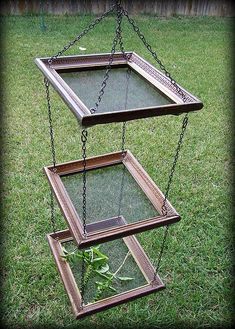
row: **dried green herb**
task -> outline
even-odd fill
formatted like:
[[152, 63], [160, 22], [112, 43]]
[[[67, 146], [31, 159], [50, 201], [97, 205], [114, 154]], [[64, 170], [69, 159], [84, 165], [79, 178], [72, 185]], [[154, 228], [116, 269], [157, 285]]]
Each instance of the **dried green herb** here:
[[96, 301], [102, 298], [108, 290], [114, 292], [118, 292], [113, 286], [114, 281], [118, 280], [123, 282], [133, 280], [133, 277], [128, 277], [118, 276], [118, 274], [124, 265], [127, 259], [130, 254], [130, 252], [127, 253], [122, 263], [117, 270], [113, 274], [111, 271], [108, 263], [109, 259], [107, 255], [106, 255], [100, 251], [100, 246], [93, 246], [83, 251], [77, 249], [69, 253], [63, 246], [63, 253], [64, 253], [61, 257], [65, 259], [68, 263], [74, 263], [78, 260], [84, 260], [86, 266], [86, 270], [84, 276], [84, 288], [86, 288], [88, 284], [90, 279], [98, 277], [100, 280], [95, 281], [96, 287], [96, 291], [94, 301]]

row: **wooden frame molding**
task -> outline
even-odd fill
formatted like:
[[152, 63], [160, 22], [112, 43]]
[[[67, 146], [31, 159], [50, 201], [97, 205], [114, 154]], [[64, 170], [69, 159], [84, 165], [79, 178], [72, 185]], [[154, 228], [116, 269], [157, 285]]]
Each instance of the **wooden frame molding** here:
[[171, 104], [141, 108], [137, 108], [126, 110], [91, 114], [88, 108], [61, 77], [58, 73], [59, 71], [68, 72], [72, 70], [98, 68], [104, 68], [108, 65], [110, 53], [70, 56], [64, 56], [56, 58], [50, 66], [48, 63], [49, 58], [36, 58], [35, 62], [38, 67], [77, 118], [81, 125], [86, 126], [114, 122], [120, 122], [149, 117], [173, 114], [176, 115], [185, 112], [200, 110], [203, 106], [203, 103], [180, 86], [178, 85], [185, 94], [187, 101], [183, 102], [182, 97], [171, 83], [170, 79], [134, 52], [126, 52], [128, 60], [124, 59], [122, 53], [115, 53], [112, 65], [116, 67], [124, 66], [129, 67], [144, 78], [156, 89], [173, 102]]
[[164, 195], [128, 149], [123, 156], [122, 152], [116, 152], [90, 158], [86, 159], [86, 170], [92, 170], [123, 163], [126, 168], [160, 215], [155, 217], [142, 220], [132, 223], [126, 223], [122, 216], [116, 217], [90, 224], [87, 229], [87, 234], [84, 236], [82, 222], [68, 194], [60, 176], [77, 173], [82, 173], [83, 169], [83, 160], [73, 161], [56, 165], [55, 168], [52, 166], [44, 167], [45, 172], [63, 215], [68, 224], [71, 233], [79, 248], [81, 248], [103, 242], [149, 230], [154, 228], [171, 224], [180, 220], [180, 216], [167, 199], [166, 203], [167, 211], [167, 215], [162, 215], [162, 207], [164, 199]]
[[63, 255], [62, 243], [73, 240], [69, 230], [66, 230], [46, 235], [61, 278], [71, 303], [72, 309], [77, 319], [96, 313], [115, 306], [155, 292], [164, 289], [165, 287], [158, 274], [153, 282], [154, 274], [154, 268], [135, 236], [124, 237], [123, 240], [130, 251], [146, 280], [147, 284], [143, 286], [106, 298], [90, 304], [85, 305], [81, 309], [81, 295], [69, 264], [60, 256]]

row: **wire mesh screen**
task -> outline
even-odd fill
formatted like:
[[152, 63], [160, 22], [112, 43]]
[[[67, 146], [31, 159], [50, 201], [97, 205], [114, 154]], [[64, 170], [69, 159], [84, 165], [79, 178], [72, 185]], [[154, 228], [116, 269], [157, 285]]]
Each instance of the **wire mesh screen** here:
[[[87, 224], [89, 224], [117, 216], [123, 216], [126, 222], [130, 223], [154, 217], [159, 214], [137, 183], [123, 164], [119, 164], [111, 166], [87, 171], [86, 207], [87, 211]], [[71, 175], [61, 176], [62, 181], [75, 208], [80, 218], [82, 217], [82, 208], [83, 202], [82, 194], [83, 182], [81, 173], [77, 173]]]
[[[87, 263], [85, 268], [84, 283], [85, 281], [84, 298], [85, 305], [114, 295], [140, 287], [148, 283], [128, 248], [123, 239], [120, 239], [101, 244], [97, 247], [100, 253], [108, 257], [107, 263], [108, 265], [108, 270], [102, 274], [105, 275], [116, 274], [108, 284], [112, 288], [106, 287], [100, 294], [98, 286], [98, 282], [105, 283], [107, 281], [104, 276], [97, 274]], [[81, 278], [82, 258], [75, 257], [68, 261], [78, 287], [81, 288]], [[72, 241], [63, 243], [63, 247], [68, 251], [72, 251], [75, 249], [75, 245]], [[90, 251], [90, 248], [84, 250]]]
[[[124, 67], [122, 68], [113, 68], [111, 69], [105, 90], [98, 112], [108, 112], [140, 108], [154, 106], [165, 105], [171, 103], [173, 103], [157, 89], [132, 69], [128, 76], [128, 69]], [[61, 72], [60, 75], [69, 86], [88, 108], [94, 107], [97, 101], [98, 95], [105, 73], [105, 69], [86, 70], [73, 72]]]

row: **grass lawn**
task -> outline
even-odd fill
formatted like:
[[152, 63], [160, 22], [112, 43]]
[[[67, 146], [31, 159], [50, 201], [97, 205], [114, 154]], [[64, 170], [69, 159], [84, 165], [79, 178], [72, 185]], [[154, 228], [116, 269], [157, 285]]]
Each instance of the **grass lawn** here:
[[[42, 76], [32, 60], [37, 57], [53, 55], [78, 34], [94, 17], [89, 16], [61, 17], [45, 17], [47, 32], [41, 32], [39, 17], [3, 17], [5, 39], [3, 62], [4, 108], [2, 129], [4, 134], [3, 157], [2, 167], [4, 172], [2, 227], [3, 293], [2, 309], [4, 326], [21, 328], [27, 326], [78, 328], [101, 328], [188, 327], [199, 328], [232, 325], [232, 256], [231, 181], [231, 159], [230, 155], [232, 90], [232, 20], [220, 18], [182, 18], [160, 19], [144, 16], [135, 17], [138, 24], [148, 40], [174, 78], [184, 87], [203, 101], [204, 110], [190, 114], [190, 119], [169, 199], [183, 219], [171, 227], [167, 245], [160, 268], [160, 275], [167, 286], [166, 290], [106, 311], [77, 322], [74, 318], [69, 303], [49, 249], [45, 236], [51, 231], [48, 183], [42, 171], [43, 166], [50, 164], [51, 160], [46, 102]], [[181, 127], [182, 117], [167, 116], [134, 121], [127, 124], [127, 139], [126, 144], [160, 188], [164, 191]], [[81, 158], [80, 128], [71, 113], [56, 93], [52, 92], [52, 99], [57, 158], [58, 163]], [[121, 124], [99, 125], [89, 129], [88, 156], [96, 155], [121, 149]], [[106, 52], [110, 50], [114, 31], [114, 19], [110, 17], [71, 49], [68, 54], [80, 54], [79, 45], [87, 49], [84, 53]], [[137, 235], [151, 260], [156, 262], [163, 233], [161, 228]], [[123, 29], [125, 50], [133, 50], [154, 64], [154, 60], [125, 21]], [[57, 208], [56, 215], [56, 227], [61, 230], [67, 227]]]

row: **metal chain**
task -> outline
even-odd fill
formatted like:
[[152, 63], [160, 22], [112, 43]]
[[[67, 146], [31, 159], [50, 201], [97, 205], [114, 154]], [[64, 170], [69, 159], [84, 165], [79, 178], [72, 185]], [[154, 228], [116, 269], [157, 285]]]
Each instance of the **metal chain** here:
[[[125, 55], [121, 35], [121, 24], [122, 16], [120, 10], [120, 6], [119, 1], [116, 2], [117, 10], [117, 23], [116, 34], [114, 38], [111, 53], [109, 58], [109, 62], [105, 74], [104, 79], [101, 85], [101, 89], [100, 89], [97, 102], [95, 104], [95, 108], [91, 108], [89, 112], [94, 113], [97, 111], [103, 95], [107, 84], [107, 80], [109, 79], [109, 72], [110, 72], [114, 54], [116, 50], [117, 43], [119, 40], [120, 47], [123, 54]], [[83, 155], [82, 153], [83, 161], [83, 195], [82, 193], [83, 199], [83, 232], [86, 237], [86, 215], [87, 217], [86, 211], [87, 207], [86, 202], [86, 145], [88, 133], [86, 129], [83, 128], [81, 138]], [[84, 280], [85, 274], [85, 270], [84, 250], [83, 255], [81, 279], [81, 307], [85, 306], [84, 305], [85, 284]], [[123, 122], [122, 141], [122, 152], [124, 155], [125, 140], [126, 122]], [[127, 93], [126, 98], [125, 107], [127, 100]], [[128, 87], [128, 82], [127, 85]]]
[[[116, 1], [116, 3], [107, 11], [101, 16], [88, 25], [77, 37], [56, 54], [50, 57], [48, 61], [50, 66], [56, 58], [60, 56], [65, 52], [98, 24], [110, 13], [116, 8], [117, 12], [117, 22], [116, 33], [113, 42], [112, 48], [107, 67], [98, 97], [95, 107], [90, 109], [91, 114], [97, 111], [103, 96], [109, 77], [109, 72], [110, 72], [114, 54], [116, 50], [117, 43], [119, 42], [120, 49], [125, 59], [129, 60], [129, 58], [126, 54], [123, 46], [121, 24], [123, 15], [125, 15], [135, 31], [145, 46], [159, 65], [161, 69], [169, 80], [184, 102], [186, 102], [187, 98], [184, 92], [177, 84], [158, 57], [156, 52], [152, 50], [151, 44], [148, 44], [144, 36], [137, 25], [135, 24], [134, 20], [130, 18], [127, 11], [120, 5], [120, 1]], [[165, 217], [167, 214], [167, 209], [166, 204], [169, 192], [182, 143], [184, 135], [188, 122], [188, 114], [186, 114], [183, 120], [182, 128], [177, 146], [175, 155], [168, 180], [165, 196], [162, 207], [162, 212]], [[81, 137], [82, 142], [83, 160], [83, 228], [84, 234], [86, 237], [86, 154], [87, 130], [83, 129]], [[46, 90], [48, 109], [49, 124], [50, 128], [51, 146], [54, 170], [55, 168], [56, 162], [54, 142], [54, 135], [53, 131], [49, 90], [49, 83], [47, 79], [44, 79]], [[156, 279], [166, 241], [169, 226], [167, 225], [165, 231], [156, 269], [154, 276], [154, 280]], [[83, 260], [82, 269], [82, 284], [81, 282], [82, 307], [84, 304], [84, 285], [85, 263]], [[54, 203], [53, 194], [51, 190], [51, 219], [54, 231], [55, 233]], [[126, 122], [123, 122], [122, 137], [122, 152], [124, 153], [125, 142]]]
[[109, 14], [113, 11], [116, 6], [116, 4], [114, 4], [110, 9], [103, 14], [98, 18], [96, 19], [85, 28], [76, 38], [63, 47], [63, 49], [61, 50], [56, 54], [50, 57], [49, 61], [48, 59], [48, 64], [51, 65], [55, 59], [62, 55], [71, 47], [77, 42], [90, 31], [97, 25]]
[[165, 245], [168, 234], [169, 226], [168, 224], [165, 228], [163, 239], [161, 246], [161, 249], [160, 250], [158, 259], [157, 264], [155, 269], [153, 281], [155, 281], [157, 276], [158, 271], [160, 266], [161, 261], [164, 249], [165, 249]]
[[50, 189], [50, 202], [51, 216], [50, 218], [53, 232], [55, 235], [56, 231], [55, 218], [55, 210], [54, 197], [52, 189]]
[[[121, 34], [121, 26], [122, 16], [120, 8], [120, 1], [116, 1], [116, 3], [107, 11], [101, 16], [95, 20], [86, 28], [72, 41], [70, 43], [63, 47], [63, 49], [56, 54], [50, 57], [47, 64], [52, 65], [53, 61], [63, 54], [78, 41], [98, 24], [110, 13], [117, 7], [117, 22], [116, 33], [115, 37], [113, 41], [113, 45], [110, 56], [109, 62], [103, 82], [99, 94], [98, 100], [96, 104], [96, 110], [97, 110], [105, 89], [107, 80], [108, 80], [112, 62], [113, 62], [113, 56], [115, 52], [117, 43], [119, 40], [120, 49], [125, 57], [125, 54]], [[83, 191], [82, 195], [83, 199], [83, 231], [85, 238], [86, 236], [86, 174], [86, 145], [88, 133], [86, 129], [83, 129], [81, 135], [82, 147], [83, 169]], [[54, 141], [54, 136], [52, 124], [51, 107], [50, 103], [49, 84], [48, 80], [44, 79], [46, 90], [47, 101], [48, 107], [48, 113], [50, 129], [51, 142], [51, 146], [53, 162], [54, 170], [56, 170], [55, 166], [56, 164], [55, 152]], [[85, 270], [85, 262], [83, 256], [81, 279], [81, 307], [85, 306], [84, 305], [84, 294], [85, 286], [84, 282]], [[53, 228], [55, 234], [54, 202], [52, 190], [51, 193], [51, 219]], [[125, 122], [123, 125], [123, 147], [124, 149], [125, 135]], [[91, 108], [91, 113], [94, 113]]]
[[90, 111], [92, 114], [98, 111], [99, 106], [102, 100], [109, 76], [110, 70], [111, 70], [114, 57], [114, 53], [116, 52], [116, 47], [118, 42], [119, 42], [120, 48], [124, 58], [128, 60], [129, 59], [127, 55], [125, 53], [121, 34], [122, 32], [121, 28], [122, 16], [122, 12], [120, 4], [120, 1], [116, 1], [115, 7], [116, 7], [117, 14], [116, 18], [117, 22], [117, 24], [115, 32], [115, 38], [114, 36], [111, 52], [109, 58], [109, 60], [104, 77], [104, 78], [101, 84], [101, 88], [99, 91], [97, 100], [94, 107], [90, 108]]
[[49, 128], [50, 136], [51, 148], [52, 156], [53, 166], [55, 170], [56, 160], [55, 149], [54, 134], [52, 122], [51, 104], [50, 99], [49, 82], [47, 79], [48, 78], [44, 78], [44, 82], [46, 93], [47, 104], [48, 112]]
[[[107, 84], [107, 80], [109, 79], [109, 71], [111, 70], [111, 66], [113, 61], [113, 57], [115, 52], [118, 40], [122, 51], [124, 53], [122, 40], [120, 35], [121, 31], [121, 26], [122, 15], [120, 15], [120, 4], [117, 0], [115, 6], [117, 9], [117, 22], [116, 33], [113, 42], [111, 53], [109, 58], [109, 62], [105, 74], [104, 79], [101, 85], [101, 89], [100, 89], [97, 102], [95, 104], [95, 108], [90, 109], [91, 114], [96, 112], [102, 99], [103, 94]], [[86, 146], [88, 134], [87, 129], [83, 129], [81, 135], [82, 147], [83, 169], [83, 191], [82, 195], [83, 199], [83, 232], [86, 237], [86, 220], [87, 215], [86, 210], [87, 210], [86, 197], [86, 186], [87, 182], [86, 177]], [[81, 307], [85, 306], [84, 305], [85, 281], [84, 279], [85, 275], [85, 270], [84, 250], [83, 252], [83, 257], [81, 275]], [[124, 153], [125, 133], [125, 123], [123, 123], [122, 147]]]
[[[125, 101], [124, 108], [126, 111], [127, 107], [128, 96], [129, 88], [129, 82], [131, 73], [131, 69], [129, 68], [128, 67], [126, 74], [127, 82], [126, 86]], [[124, 156], [125, 147], [126, 133], [126, 122], [123, 122], [122, 129], [122, 140], [121, 147], [122, 155]]]
[[[82, 194], [83, 208], [83, 214], [82, 218], [83, 222], [83, 233], [85, 238], [87, 233], [86, 230], [87, 209], [86, 200], [86, 183], [87, 185], [86, 178], [86, 157], [87, 159], [86, 150], [86, 145], [88, 136], [88, 132], [87, 129], [83, 129], [81, 135], [82, 148], [83, 168], [83, 190]], [[85, 250], [83, 250], [82, 264], [81, 275], [81, 307], [85, 306], [84, 305], [85, 282], [85, 273], [86, 269], [85, 258]]]
[[170, 172], [168, 179], [166, 190], [165, 192], [165, 196], [162, 207], [162, 213], [165, 217], [167, 214], [167, 208], [166, 204], [169, 193], [173, 178], [175, 170], [179, 155], [180, 150], [182, 145], [183, 139], [188, 123], [188, 114], [187, 112], [183, 119], [182, 124], [181, 132], [179, 138], [176, 149], [175, 154]]
[[86, 157], [87, 159], [86, 152], [86, 145], [87, 141], [88, 133], [87, 129], [83, 129], [81, 134], [82, 148], [83, 167], [83, 191], [82, 195], [83, 199], [83, 232], [86, 237], [86, 219], [87, 215], [86, 210]]
[[[146, 40], [143, 34], [132, 18], [130, 18], [128, 13], [122, 6], [121, 9], [122, 13], [126, 16], [133, 29], [137, 34], [145, 46], [159, 65], [161, 69], [170, 80], [171, 83], [182, 98], [183, 102], [187, 102], [187, 97], [182, 89], [178, 86], [176, 82], [171, 76], [161, 61], [158, 57], [157, 53], [153, 50], [151, 46]], [[181, 146], [184, 134], [187, 126], [188, 120], [188, 113], [186, 113], [185, 117], [184, 117], [182, 125], [182, 129], [177, 146], [172, 167], [170, 173], [168, 180], [165, 196], [165, 198], [163, 202], [162, 211], [163, 215], [166, 215], [167, 213], [166, 201], [168, 196], [173, 177]]]
[[127, 55], [124, 49], [122, 34], [122, 30], [121, 26], [123, 17], [122, 9], [121, 4], [120, 6], [121, 1], [117, 1], [117, 18], [118, 22], [117, 33], [118, 40], [120, 49], [122, 53], [124, 59], [125, 58], [128, 62], [129, 58], [130, 60], [131, 54]]
[[83, 248], [82, 256], [82, 260], [81, 277], [81, 308], [83, 308], [85, 303], [84, 299], [85, 289], [85, 274], [86, 270], [85, 255], [85, 251]]
[[[169, 191], [172, 183], [173, 177], [178, 159], [183, 140], [188, 123], [188, 114], [187, 112], [183, 119], [182, 124], [181, 132], [179, 138], [177, 145], [173, 162], [168, 179], [165, 195], [162, 206], [162, 213], [165, 217], [167, 214], [167, 204], [166, 206], [168, 195], [169, 195]], [[157, 275], [160, 265], [166, 242], [169, 230], [169, 225], [165, 226], [165, 230], [161, 247], [159, 254], [157, 265], [154, 274], [153, 282], [154, 280], [155, 282]]]
[[[44, 77], [44, 82], [46, 93], [47, 104], [48, 112], [49, 129], [50, 135], [50, 139], [52, 158], [53, 166], [53, 170], [55, 173], [56, 169], [56, 158], [55, 149], [54, 134], [52, 122], [51, 104], [50, 100], [49, 81], [45, 78]], [[54, 233], [56, 232], [55, 221], [55, 211], [54, 198], [52, 188], [50, 191], [50, 201], [51, 217], [51, 221], [53, 232]]]
[[[145, 46], [159, 65], [161, 69], [165, 74], [166, 77], [168, 77], [171, 83], [181, 97], [184, 103], [187, 101], [187, 97], [184, 92], [177, 84], [158, 57], [157, 53], [155, 52], [145, 38], [145, 37], [138, 27], [133, 19], [129, 17], [129, 15], [127, 11], [122, 7], [121, 8], [122, 14], [127, 17], [127, 18], [133, 29], [141, 40]], [[182, 129], [177, 146], [172, 167], [169, 175], [164, 202], [163, 200], [162, 211], [163, 215], [167, 215], [167, 210], [166, 203], [170, 188], [175, 170], [176, 165], [178, 158], [183, 138], [188, 122], [188, 113], [186, 113], [185, 117], [184, 117], [182, 125]]]
[[[56, 54], [50, 57], [47, 64], [52, 65], [53, 61], [63, 54], [71, 47], [90, 31], [104, 19], [107, 15], [113, 11], [116, 5], [115, 3], [111, 8], [98, 18], [96, 19], [90, 24], [73, 40], [68, 44], [63, 47], [63, 49]], [[82, 139], [83, 161], [83, 195], [82, 193], [83, 199], [83, 227], [85, 237], [86, 235], [86, 150], [87, 132], [84, 128], [81, 138]], [[49, 121], [50, 127], [51, 145], [54, 170], [56, 162], [55, 154], [54, 139], [54, 135], [52, 126], [52, 122], [50, 101], [49, 88], [49, 84], [48, 80], [44, 79], [46, 89], [48, 108]], [[82, 267], [81, 286], [81, 296], [82, 298], [81, 305], [83, 308], [84, 302], [84, 292], [85, 288], [84, 284], [85, 268], [85, 262], [83, 257]], [[55, 220], [54, 201], [52, 191], [51, 192], [51, 220], [53, 227], [54, 234], [55, 232]]]
[[47, 27], [45, 23], [44, 14], [45, 14], [44, 9], [44, 0], [41, 0], [39, 5], [40, 11], [40, 28], [42, 32], [46, 31]]
[[[138, 36], [152, 56], [159, 65], [161, 70], [163, 71], [165, 75], [170, 81], [172, 85], [177, 92], [182, 98], [183, 102], [187, 102], [187, 97], [184, 92], [177, 84], [158, 57], [157, 53], [155, 52], [145, 38], [145, 37], [138, 27], [133, 19], [129, 17], [128, 13], [122, 6], [121, 8], [122, 14], [127, 18], [133, 29], [137, 34]], [[188, 114], [187, 112], [184, 118], [183, 117], [182, 127], [174, 158], [170, 173], [168, 179], [165, 195], [162, 206], [162, 213], [165, 217], [167, 214], [167, 208], [166, 204], [173, 178], [182, 143], [185, 132], [188, 122]], [[153, 280], [156, 280], [156, 276], [158, 272], [167, 237], [168, 233], [169, 226], [167, 224], [165, 230], [157, 264]]]
[[126, 134], [126, 122], [123, 122], [122, 127], [122, 139], [121, 146], [122, 156], [124, 157], [125, 152], [125, 148]]
[[183, 90], [177, 85], [176, 81], [172, 78], [170, 74], [166, 69], [162, 62], [161, 61], [158, 57], [157, 53], [153, 50], [151, 46], [147, 41], [145, 38], [145, 37], [138, 27], [133, 19], [129, 17], [129, 15], [127, 11], [122, 7], [121, 8], [122, 12], [124, 16], [126, 16], [133, 29], [137, 34], [140, 39], [143, 43], [144, 45], [151, 54], [157, 63], [159, 64], [160, 68], [170, 80], [171, 83], [175, 89], [181, 97], [184, 102], [186, 102], [187, 98]]

